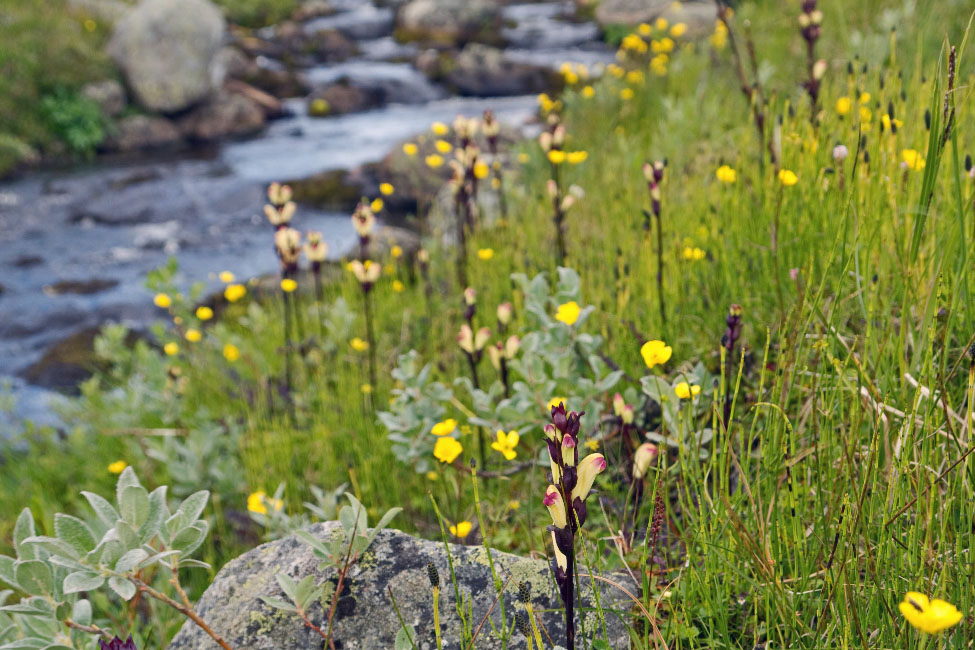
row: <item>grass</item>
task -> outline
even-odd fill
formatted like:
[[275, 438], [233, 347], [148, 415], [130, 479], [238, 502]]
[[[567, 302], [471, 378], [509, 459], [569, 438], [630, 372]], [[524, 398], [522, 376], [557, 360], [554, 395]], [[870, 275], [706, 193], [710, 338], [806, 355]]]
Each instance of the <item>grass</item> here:
[[[922, 643], [896, 610], [904, 591], [917, 590], [944, 598], [968, 613], [975, 599], [971, 502], [972, 314], [973, 186], [961, 163], [975, 144], [970, 109], [972, 67], [962, 47], [955, 92], [956, 128], [939, 161], [936, 147], [946, 76], [942, 37], [961, 47], [970, 9], [949, 1], [917, 14], [900, 4], [823, 2], [825, 33], [818, 50], [831, 56], [817, 125], [801, 88], [805, 57], [792, 10], [746, 3], [731, 22], [739, 39], [746, 18], [753, 27], [760, 76], [770, 96], [769, 122], [781, 125], [781, 164], [799, 177], [796, 186], [782, 187], [756, 133], [727, 49], [716, 51], [705, 43], [679, 48], [662, 79], [648, 74], [629, 100], [620, 98], [626, 81], [607, 74], [591, 99], [571, 88], [563, 98], [569, 149], [588, 151], [588, 161], [560, 169], [563, 182], [581, 185], [587, 196], [567, 214], [567, 263], [581, 277], [580, 304], [596, 307], [579, 330], [602, 338], [597, 349], [627, 373], [617, 388], [634, 404], [645, 374], [666, 378], [722, 376], [721, 337], [729, 304], [743, 306], [745, 328], [729, 368], [735, 408], [727, 430], [721, 423], [723, 382], [706, 382], [695, 406], [636, 402], [639, 423], [664, 450], [645, 484], [647, 493], [634, 513], [627, 468], [618, 462], [598, 483], [602, 498], [583, 534], [595, 570], [643, 569], [646, 555], [658, 562], [644, 604], [653, 613], [660, 637], [634, 623], [643, 645], [664, 641], [669, 648], [827, 647], [919, 647]], [[198, 345], [180, 341], [181, 353], [172, 359], [143, 344], [128, 353], [115, 331], [102, 344], [115, 369], [90, 383], [72, 415], [79, 432], [56, 443], [36, 432], [26, 454], [7, 452], [3, 474], [2, 526], [27, 502], [47, 524], [54, 509], [76, 510], [75, 491], [112, 485], [104, 467], [121, 457], [157, 482], [211, 489], [218, 498], [207, 558], [219, 565], [253, 544], [255, 531], [243, 513], [247, 493], [285, 483], [286, 509], [297, 512], [310, 484], [329, 488], [345, 481], [373, 515], [395, 505], [407, 509], [396, 524], [430, 538], [440, 530], [427, 493], [432, 491], [448, 521], [477, 520], [466, 474], [432, 462], [433, 478], [406, 465], [376, 416], [412, 377], [391, 375], [399, 355], [412, 350], [455, 395], [437, 414], [469, 425], [460, 466], [477, 449], [476, 430], [486, 413], [522, 432], [518, 462], [542, 453], [542, 408], [509, 414], [493, 399], [478, 405], [455, 380], [470, 373], [454, 341], [464, 308], [452, 261], [454, 250], [431, 245], [431, 298], [403, 260], [383, 259], [405, 291], [384, 275], [373, 291], [379, 379], [366, 394], [366, 356], [348, 346], [352, 336], [365, 337], [360, 286], [339, 268], [328, 272], [324, 290], [328, 313], [321, 344], [293, 361], [293, 409], [278, 397], [285, 372], [280, 294], [231, 305]], [[550, 342], [569, 335], [562, 324], [543, 325], [525, 309], [531, 298], [511, 282], [512, 273], [555, 275], [554, 233], [545, 185], [552, 170], [536, 143], [518, 149], [528, 158], [505, 178], [509, 216], [473, 233], [467, 263], [478, 306], [477, 325], [493, 325], [495, 305], [510, 300], [517, 314], [510, 331]], [[479, 495], [493, 548], [551, 554], [541, 500], [545, 470], [534, 466], [504, 479], [483, 479]], [[654, 159], [667, 159], [662, 186], [665, 322], [658, 311], [656, 232], [643, 230], [649, 197], [641, 166]], [[577, 395], [606, 410], [613, 392], [582, 391], [575, 375], [592, 375], [570, 359], [552, 384], [519, 375], [537, 405], [557, 395]], [[662, 339], [674, 348], [664, 369], [647, 370], [638, 352], [645, 339]], [[834, 111], [837, 98], [869, 93], [870, 122]], [[645, 543], [656, 484], [667, 515], [655, 548]], [[917, 149], [927, 162], [920, 172], [901, 168], [903, 149]], [[890, 103], [902, 124], [895, 134], [878, 126]], [[195, 297], [189, 292], [174, 308], [189, 327]], [[945, 647], [965, 647], [971, 620], [965, 620]], [[714, 174], [721, 163], [737, 170], [737, 183], [720, 184]], [[314, 333], [317, 305], [305, 297], [304, 327]], [[227, 341], [243, 353], [231, 367], [219, 353]], [[175, 295], [169, 274], [160, 272], [151, 282]], [[851, 152], [840, 167], [831, 155], [838, 142]], [[685, 260], [685, 246], [706, 250], [704, 260]], [[495, 451], [483, 471], [508, 468]], [[618, 459], [617, 442], [602, 443], [608, 459]], [[495, 380], [488, 363], [481, 362], [483, 385]], [[475, 255], [483, 247], [496, 251], [489, 261]], [[161, 428], [190, 434], [159, 438]], [[778, 222], [776, 255], [769, 230]]]

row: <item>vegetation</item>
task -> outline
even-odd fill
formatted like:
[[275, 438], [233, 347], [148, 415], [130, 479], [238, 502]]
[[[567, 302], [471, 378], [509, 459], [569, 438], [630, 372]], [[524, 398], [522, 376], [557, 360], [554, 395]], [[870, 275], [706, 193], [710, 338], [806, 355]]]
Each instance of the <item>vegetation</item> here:
[[[947, 0], [920, 14], [909, 4], [822, 2], [823, 19], [780, 3], [743, 4], [700, 43], [687, 42], [674, 25], [646, 25], [621, 37], [622, 60], [598, 79], [573, 65], [564, 70], [568, 87], [562, 98], [539, 98], [544, 135], [503, 154], [509, 165], [492, 169], [489, 120], [435, 126], [423, 138], [440, 152], [409, 146], [418, 172], [455, 162], [453, 246], [428, 221], [422, 250], [384, 249], [370, 218], [384, 208], [380, 196], [354, 215], [362, 246], [343, 266], [300, 267], [300, 215], [285, 187], [272, 186], [267, 211], [282, 264], [281, 281], [242, 284], [226, 274], [224, 296], [201, 307], [203, 287], [177, 287], [175, 263], [147, 282], [166, 323], [130, 351], [121, 328], [108, 328], [98, 346], [113, 367], [89, 381], [65, 418], [77, 428], [63, 438], [32, 429], [3, 454], [1, 524], [10, 527], [25, 503], [45, 530], [58, 510], [83, 513], [76, 490], [106, 491], [126, 463], [180, 497], [211, 491], [210, 537], [198, 553], [216, 568], [255, 543], [293, 530], [313, 485], [328, 490], [342, 482], [375, 520], [386, 508], [404, 508], [396, 523], [415, 533], [557, 558], [548, 524], [566, 530], [580, 572], [633, 571], [644, 587], [631, 624], [638, 647], [916, 647], [960, 619], [928, 596], [955, 604], [968, 618], [946, 636], [946, 647], [966, 647], [975, 587], [969, 552], [973, 540], [971, 436], [975, 390], [974, 183], [966, 153], [975, 148], [970, 62], [964, 46], [971, 8]], [[602, 455], [586, 515], [576, 515], [566, 453]], [[136, 616], [125, 623], [151, 646], [163, 647], [172, 628]], [[488, 209], [491, 184], [503, 187], [505, 212]], [[207, 582], [201, 570], [189, 593], [197, 595]]]
[[294, 11], [300, 4], [299, 0], [214, 0], [223, 8], [228, 21], [244, 27], [257, 28], [278, 23], [290, 17]]

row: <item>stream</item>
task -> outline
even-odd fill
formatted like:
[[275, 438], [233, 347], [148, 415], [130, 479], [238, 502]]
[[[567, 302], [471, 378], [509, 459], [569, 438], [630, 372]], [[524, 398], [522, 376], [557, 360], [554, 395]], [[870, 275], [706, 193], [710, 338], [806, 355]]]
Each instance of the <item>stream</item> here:
[[[490, 107], [502, 122], [522, 128], [534, 118], [535, 96], [484, 98], [454, 97], [402, 59], [416, 48], [392, 41], [393, 11], [362, 0], [340, 0], [338, 13], [306, 22], [305, 29], [337, 28], [356, 42], [361, 54], [343, 63], [310, 67], [302, 72], [315, 88], [342, 78], [378, 80], [401, 89], [402, 101], [376, 110], [323, 119], [308, 117], [302, 97], [285, 101], [291, 116], [271, 122], [263, 132], [248, 140], [228, 142], [205, 154], [141, 158], [137, 162], [93, 164], [72, 170], [37, 171], [12, 181], [0, 182], [0, 400], [9, 412], [0, 407], [0, 437], [20, 429], [26, 418], [38, 424], [60, 424], [50, 402], [60, 397], [54, 389], [71, 390], [71, 377], [47, 378], [42, 387], [28, 383], [22, 376], [52, 345], [79, 331], [116, 321], [142, 330], [160, 316], [144, 286], [146, 273], [176, 256], [181, 286], [204, 280], [214, 290], [221, 286], [215, 275], [226, 269], [245, 279], [277, 269], [262, 208], [265, 185], [272, 180], [305, 178], [322, 171], [351, 168], [382, 159], [397, 143], [429, 128], [433, 121], [451, 122], [458, 114], [478, 115]], [[515, 60], [556, 67], [566, 61], [588, 63], [612, 61], [612, 53], [598, 43], [598, 30], [593, 23], [566, 22], [560, 18], [573, 3], [512, 4], [504, 8], [507, 55]], [[300, 207], [296, 219], [297, 228], [321, 230], [334, 257], [341, 257], [356, 241], [348, 216]]]

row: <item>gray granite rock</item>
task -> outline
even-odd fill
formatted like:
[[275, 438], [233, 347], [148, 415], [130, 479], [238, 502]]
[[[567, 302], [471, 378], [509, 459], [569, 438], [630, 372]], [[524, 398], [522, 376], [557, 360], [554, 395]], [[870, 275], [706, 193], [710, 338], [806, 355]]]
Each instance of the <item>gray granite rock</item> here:
[[[415, 628], [417, 649], [435, 649], [431, 591], [426, 565], [432, 561], [439, 571], [441, 583], [440, 614], [444, 650], [461, 648], [459, 626], [446, 552], [442, 543], [413, 538], [399, 531], [383, 531], [351, 572], [338, 604], [334, 620], [335, 648], [343, 650], [391, 650], [401, 626], [389, 596], [391, 590], [405, 622]], [[325, 627], [329, 601], [334, 590], [335, 570], [318, 571], [318, 561], [306, 545], [293, 536], [257, 548], [232, 561], [221, 570], [198, 604], [198, 613], [236, 650], [300, 650], [323, 647], [323, 639], [295, 615], [270, 608], [259, 599], [263, 596], [285, 599], [273, 575], [282, 571], [297, 580], [312, 573], [318, 583], [326, 582], [324, 602], [313, 604], [308, 616], [317, 625]], [[517, 595], [519, 582], [528, 582], [544, 635], [557, 642], [563, 638], [564, 629], [551, 570], [545, 559], [529, 559], [495, 551], [493, 559], [502, 581], [508, 585], [503, 595], [509, 627], [519, 605]], [[492, 606], [496, 595], [484, 547], [451, 545], [450, 552], [462, 599], [470, 598], [475, 628]], [[608, 587], [599, 592], [612, 648], [628, 648], [630, 644], [624, 617], [630, 606], [626, 595]], [[168, 650], [209, 650], [219, 648], [199, 627], [187, 621]], [[486, 622], [473, 647], [492, 650], [503, 647]], [[332, 534], [341, 534], [341, 527], [335, 522], [309, 528], [318, 539], [329, 540]], [[582, 617], [587, 637], [600, 628], [596, 613], [590, 610]], [[589, 608], [593, 602], [588, 579], [582, 579], [583, 601]], [[525, 648], [525, 639], [516, 631], [508, 642], [508, 648]], [[500, 626], [500, 607], [490, 611], [495, 626]]]

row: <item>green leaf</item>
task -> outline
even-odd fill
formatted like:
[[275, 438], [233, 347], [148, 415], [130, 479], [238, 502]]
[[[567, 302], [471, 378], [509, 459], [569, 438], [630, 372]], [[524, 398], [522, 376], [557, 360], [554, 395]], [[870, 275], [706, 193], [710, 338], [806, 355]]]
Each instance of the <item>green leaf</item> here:
[[394, 650], [410, 650], [415, 647], [412, 638], [412, 633], [405, 627], [401, 627], [397, 633], [394, 643]]
[[54, 589], [53, 574], [47, 563], [37, 560], [29, 560], [15, 563], [15, 578], [17, 583], [26, 593], [39, 596], [46, 595], [53, 595]]
[[15, 524], [13, 538], [15, 551], [16, 550], [18, 559], [38, 559], [38, 550], [33, 546], [25, 547], [23, 545], [25, 539], [35, 536], [35, 529], [33, 517], [29, 508], [24, 508], [18, 517]]
[[119, 477], [116, 488], [116, 497], [120, 512], [122, 510], [123, 496], [124, 490], [129, 487], [142, 487], [134, 471], [131, 466], [125, 468]]
[[23, 543], [24, 547], [33, 546], [44, 549], [50, 556], [59, 556], [75, 560], [80, 559], [81, 556], [76, 549], [65, 541], [57, 538], [42, 536], [36, 536], [25, 539]]
[[165, 520], [169, 515], [166, 503], [166, 486], [161, 486], [152, 492], [149, 496], [149, 509], [146, 520], [141, 526], [138, 532], [140, 539], [143, 544], [149, 543], [156, 535], [160, 533]]
[[207, 535], [208, 529], [208, 524], [203, 520], [199, 520], [198, 522], [181, 530], [176, 536], [171, 545], [173, 549], [181, 551], [185, 555], [189, 555], [201, 545]]
[[148, 492], [142, 486], [127, 486], [122, 491], [120, 497], [120, 512], [123, 520], [127, 523], [134, 529], [139, 529], [146, 521], [149, 514], [150, 504]]
[[135, 585], [131, 582], [125, 579], [114, 576], [108, 579], [109, 586], [117, 595], [125, 601], [131, 600], [134, 596], [137, 590]]
[[92, 591], [102, 586], [105, 581], [104, 577], [92, 571], [80, 571], [69, 574], [63, 582], [63, 592], [66, 594], [76, 593], [86, 591]]
[[133, 528], [121, 518], [116, 524], [115, 530], [117, 541], [121, 543], [122, 547], [122, 552], [140, 547], [141, 543], [138, 536]]
[[189, 568], [196, 568], [211, 569], [211, 565], [205, 562], [198, 560], [190, 558], [191, 559], [180, 559], [179, 566], [180, 569]]
[[115, 573], [126, 573], [133, 570], [137, 565], [148, 557], [148, 553], [139, 547], [138, 549], [133, 549], [125, 553], [117, 562], [114, 568]]
[[210, 494], [209, 491], [204, 490], [195, 493], [186, 498], [180, 505], [175, 514], [179, 519], [179, 529], [183, 528], [197, 521], [208, 502]]
[[110, 528], [114, 526], [119, 517], [118, 513], [114, 507], [107, 500], [100, 496], [91, 492], [83, 491], [81, 494], [85, 497], [95, 512], [100, 521]]
[[79, 599], [73, 606], [71, 618], [77, 623], [84, 625], [90, 625], [93, 616], [91, 603], [86, 599]]
[[10, 586], [19, 589], [19, 585], [16, 584], [14, 568], [15, 560], [8, 556], [0, 555], [0, 580]]
[[297, 584], [295, 596], [295, 601], [302, 610], [306, 610], [310, 604], [321, 594], [321, 589], [317, 588], [314, 582], [314, 575], [308, 575]]
[[268, 605], [274, 608], [290, 612], [297, 613], [297, 609], [294, 605], [278, 599], [269, 597], [261, 596], [260, 599], [261, 600]]
[[0, 646], [0, 650], [36, 650], [46, 647], [48, 642], [46, 640], [34, 637], [27, 637]]
[[279, 586], [282, 590], [292, 601], [296, 601], [297, 585], [291, 577], [284, 573], [276, 573], [275, 578]]
[[367, 547], [381, 531], [385, 529], [392, 519], [404, 509], [400, 507], [394, 507], [387, 511], [376, 525], [369, 535]]
[[85, 554], [96, 546], [96, 541], [93, 532], [82, 520], [67, 514], [57, 513], [54, 519], [55, 536], [76, 550], [79, 556]]

